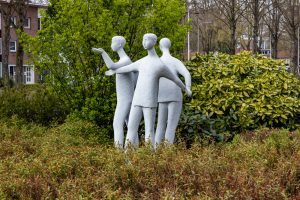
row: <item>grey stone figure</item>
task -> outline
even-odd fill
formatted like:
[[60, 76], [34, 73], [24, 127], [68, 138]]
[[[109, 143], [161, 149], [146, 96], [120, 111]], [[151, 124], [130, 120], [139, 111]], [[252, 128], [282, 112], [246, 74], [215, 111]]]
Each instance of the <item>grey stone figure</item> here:
[[[149, 142], [154, 146], [154, 125], [157, 106], [158, 98], [159, 79], [163, 77], [167, 78], [173, 81], [183, 90], [185, 90], [188, 95], [191, 95], [191, 91], [187, 88], [185, 86], [177, 76], [175, 75], [165, 66], [156, 53], [154, 47], [157, 41], [157, 35], [150, 33], [143, 35], [143, 46], [148, 52], [148, 56], [145, 57], [127, 66], [115, 70], [115, 73], [120, 73], [137, 72], [139, 73], [133, 99], [129, 119], [127, 137], [126, 135], [125, 149], [129, 145], [137, 146], [135, 142], [139, 125], [142, 118], [144, 116], [145, 128], [145, 140], [148, 144]], [[107, 73], [107, 75], [111, 75], [114, 73]]]
[[[178, 124], [181, 112], [182, 106], [182, 93], [180, 88], [173, 82], [165, 78], [161, 78], [159, 82], [159, 86], [158, 101], [159, 105], [158, 110], [158, 119], [156, 131], [155, 136], [155, 145], [158, 145], [162, 142], [163, 138], [167, 144], [173, 144], [175, 136], [175, 132]], [[173, 73], [177, 75], [182, 75], [185, 80], [186, 87], [190, 90], [191, 84], [191, 76], [189, 72], [182, 62], [171, 55], [169, 50], [171, 46], [171, 42], [168, 38], [164, 38], [160, 40], [160, 48], [163, 53], [161, 60], [169, 69]]]
[[[123, 126], [124, 128], [124, 123], [128, 121], [129, 114], [131, 106], [133, 96], [136, 83], [136, 74], [132, 72], [121, 74], [116, 74], [116, 85], [117, 101], [117, 105], [115, 111], [114, 119], [113, 123], [114, 133], [114, 138], [115, 146], [122, 149], [124, 145], [124, 133]], [[126, 41], [124, 37], [120, 36], [116, 36], [112, 38], [111, 47], [113, 51], [117, 52], [120, 58], [118, 62], [114, 63], [107, 53], [101, 48], [93, 48], [92, 50], [97, 53], [100, 53], [106, 64], [109, 69], [114, 70], [118, 69], [132, 63], [131, 59], [127, 55], [123, 48], [124, 48]]]

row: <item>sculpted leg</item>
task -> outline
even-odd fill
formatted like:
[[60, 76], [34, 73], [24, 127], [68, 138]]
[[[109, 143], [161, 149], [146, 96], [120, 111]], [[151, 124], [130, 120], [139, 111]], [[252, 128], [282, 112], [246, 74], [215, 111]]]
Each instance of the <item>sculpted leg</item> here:
[[128, 148], [129, 145], [133, 145], [134, 147], [138, 147], [138, 143], [137, 145], [136, 142], [138, 135], [138, 130], [139, 126], [142, 116], [143, 112], [142, 107], [138, 106], [131, 106], [130, 114], [128, 124], [128, 130], [125, 143], [125, 148]]
[[166, 132], [165, 137], [166, 142], [170, 144], [173, 144], [174, 142], [175, 134], [177, 126], [179, 121], [182, 108], [182, 102], [170, 102], [168, 106], [168, 120]]
[[[128, 131], [128, 123], [130, 114], [130, 110], [129, 108], [128, 116], [127, 116], [125, 121], [127, 129]], [[138, 146], [139, 144], [139, 139], [138, 134], [137, 132], [137, 136], [134, 142], [134, 146]], [[131, 108], [131, 103], [130, 106]]]
[[148, 143], [149, 143], [149, 141], [154, 148], [154, 127], [156, 111], [156, 108], [145, 108], [144, 106], [143, 110], [145, 126], [145, 142]]
[[161, 143], [165, 136], [166, 128], [167, 124], [168, 108], [168, 103], [159, 103], [158, 113], [158, 117], [157, 126], [155, 134], [155, 148]]
[[119, 102], [118, 101], [114, 116], [113, 126], [114, 130], [114, 142], [116, 147], [122, 149], [123, 149], [124, 141], [124, 124], [129, 113], [130, 109], [131, 103], [127, 103]]

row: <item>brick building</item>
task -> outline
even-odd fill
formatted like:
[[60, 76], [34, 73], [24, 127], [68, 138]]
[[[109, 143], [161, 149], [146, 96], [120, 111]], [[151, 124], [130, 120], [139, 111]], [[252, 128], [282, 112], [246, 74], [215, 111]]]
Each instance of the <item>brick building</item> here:
[[[26, 13], [26, 19], [23, 27], [25, 32], [32, 36], [34, 36], [41, 27], [41, 23], [39, 11], [40, 10], [42, 6], [38, 4], [31, 3], [28, 7], [28, 9]], [[8, 70], [10, 78], [15, 79], [16, 71], [15, 66], [16, 68], [16, 42], [18, 39], [15, 28], [12, 26], [10, 26], [10, 38], [9, 47]], [[29, 64], [27, 55], [24, 55], [24, 61], [23, 69], [24, 75], [23, 79], [25, 84], [33, 84], [39, 81], [39, 75], [35, 72], [34, 67], [33, 65]], [[3, 55], [2, 48], [2, 37], [4, 33], [4, 21], [0, 12], [0, 44], [0, 77], [2, 77], [2, 53]], [[17, 16], [13, 14], [11, 18], [11, 22], [16, 24], [17, 18]]]

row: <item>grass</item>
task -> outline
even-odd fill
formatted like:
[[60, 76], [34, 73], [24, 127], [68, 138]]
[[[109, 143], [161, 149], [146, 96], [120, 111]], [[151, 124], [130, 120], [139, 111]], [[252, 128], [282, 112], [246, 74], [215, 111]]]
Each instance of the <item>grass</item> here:
[[25, 125], [16, 121], [0, 122], [0, 199], [113, 199], [300, 199], [300, 131], [290, 132], [283, 130], [263, 130], [255, 132], [250, 132], [236, 136], [231, 143], [206, 145], [206, 146], [195, 145], [189, 149], [185, 149], [183, 144], [168, 148], [162, 148], [155, 152], [146, 147], [125, 154], [109, 146], [98, 145], [94, 143], [90, 143], [86, 138], [70, 134], [59, 127], [49, 128], [33, 125]]

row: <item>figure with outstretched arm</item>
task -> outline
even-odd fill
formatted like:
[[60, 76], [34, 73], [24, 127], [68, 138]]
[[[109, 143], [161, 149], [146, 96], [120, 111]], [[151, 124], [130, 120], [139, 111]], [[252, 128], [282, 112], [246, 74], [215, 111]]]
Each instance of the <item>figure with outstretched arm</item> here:
[[144, 117], [145, 127], [145, 139], [146, 143], [151, 143], [154, 148], [154, 127], [158, 98], [159, 79], [162, 77], [165, 77], [173, 81], [181, 88], [186, 91], [188, 95], [191, 95], [191, 91], [187, 88], [185, 86], [178, 77], [171, 72], [164, 64], [158, 56], [155, 51], [154, 46], [157, 41], [157, 36], [151, 33], [143, 35], [143, 46], [148, 52], [147, 56], [127, 66], [118, 69], [113, 72], [119, 74], [131, 72], [138, 72], [138, 77], [136, 87], [133, 98], [132, 105], [129, 118], [128, 127], [128, 132], [126, 137], [125, 148], [129, 145], [133, 145], [136, 147], [134, 142], [137, 135], [138, 128], [142, 117]]
[[[182, 108], [182, 93], [180, 88], [171, 81], [165, 78], [161, 78], [159, 83], [158, 104], [158, 119], [156, 131], [155, 136], [155, 145], [158, 146], [164, 139], [167, 144], [173, 144], [175, 136], [176, 129], [179, 121]], [[176, 58], [171, 55], [169, 50], [171, 46], [171, 42], [168, 38], [164, 38], [160, 40], [160, 48], [163, 53], [161, 60], [173, 74], [180, 75], [184, 77], [186, 86], [190, 91], [191, 83], [191, 76], [189, 72], [182, 62]]]
[[130, 59], [125, 52], [123, 48], [119, 53], [120, 59], [118, 62], [114, 63], [107, 53], [106, 53], [104, 49], [100, 48], [93, 48], [92, 50], [96, 53], [102, 54], [101, 55], [105, 63], [109, 70], [110, 69], [115, 70], [119, 68], [127, 65], [131, 63], [132, 63]]
[[[135, 87], [136, 83], [136, 74], [130, 72], [123, 74], [116, 74], [116, 84], [117, 102], [117, 106], [115, 110], [113, 125], [114, 131], [114, 142], [116, 147], [122, 149], [124, 145], [124, 123], [128, 121], [129, 114], [133, 97]], [[133, 62], [129, 58], [124, 50], [124, 46], [126, 42], [125, 38], [121, 36], [116, 36], [112, 38], [111, 47], [113, 51], [117, 52], [120, 58], [118, 62], [114, 63], [107, 53], [101, 48], [95, 48], [91, 49], [96, 53], [100, 53], [105, 63], [109, 69], [114, 70], [119, 69]], [[136, 138], [136, 143], [138, 143], [138, 138]]]

